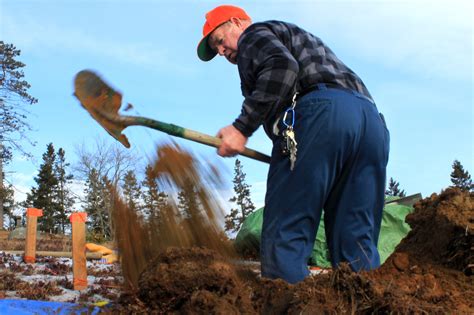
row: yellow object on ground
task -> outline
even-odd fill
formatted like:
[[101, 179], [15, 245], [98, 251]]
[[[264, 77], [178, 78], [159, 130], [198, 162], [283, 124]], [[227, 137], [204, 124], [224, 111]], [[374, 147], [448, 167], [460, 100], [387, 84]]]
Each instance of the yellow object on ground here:
[[100, 245], [99, 245], [92, 243], [86, 243], [86, 249], [93, 252], [99, 252], [103, 254], [101, 255], [105, 255], [112, 254], [113, 252], [113, 250], [107, 247]]
[[107, 301], [99, 301], [95, 303], [92, 304], [95, 306], [102, 307], [110, 303]]
[[102, 258], [101, 260], [106, 263], [111, 264], [117, 261], [118, 259], [116, 251], [104, 246], [92, 243], [86, 243], [86, 249], [93, 252], [97, 252], [102, 254]]

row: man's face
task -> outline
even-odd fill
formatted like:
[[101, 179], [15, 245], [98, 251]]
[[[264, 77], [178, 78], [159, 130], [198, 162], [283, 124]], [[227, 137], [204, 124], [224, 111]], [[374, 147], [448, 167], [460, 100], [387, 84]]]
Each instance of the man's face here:
[[232, 20], [223, 24], [216, 29], [212, 32], [208, 39], [208, 45], [214, 50], [221, 56], [225, 56], [227, 60], [233, 64], [237, 64], [237, 55], [238, 51], [237, 44], [239, 38], [243, 31], [242, 25], [239, 20]]

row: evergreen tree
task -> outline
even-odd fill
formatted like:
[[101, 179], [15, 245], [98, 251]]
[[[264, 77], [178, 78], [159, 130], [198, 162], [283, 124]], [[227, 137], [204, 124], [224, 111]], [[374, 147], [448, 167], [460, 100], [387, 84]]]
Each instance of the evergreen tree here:
[[191, 180], [186, 180], [183, 185], [182, 189], [178, 194], [178, 204], [177, 206], [180, 211], [182, 219], [189, 219], [191, 220], [196, 217], [200, 212], [200, 208], [197, 193]]
[[168, 205], [167, 200], [168, 196], [163, 192], [159, 190], [158, 185], [152, 171], [152, 166], [148, 165], [145, 170], [145, 178], [142, 183], [143, 190], [142, 194], [143, 202], [143, 209], [145, 216], [151, 220], [155, 220], [159, 222], [160, 218], [161, 211]]
[[26, 104], [34, 104], [38, 100], [28, 94], [29, 84], [24, 78], [23, 68], [26, 65], [17, 60], [21, 52], [14, 45], [5, 43], [0, 40], [0, 228], [3, 227], [3, 209], [4, 202], [1, 198], [8, 193], [4, 189], [4, 176], [3, 172], [4, 164], [11, 160], [12, 156], [12, 149], [16, 149], [27, 155], [21, 145], [20, 140], [24, 139], [28, 140], [25, 133], [31, 129], [26, 119], [28, 111], [23, 107]]
[[57, 194], [58, 180], [55, 173], [54, 168], [56, 161], [56, 156], [53, 144], [51, 143], [47, 145], [47, 149], [43, 156], [43, 162], [40, 166], [38, 176], [34, 178], [37, 186], [32, 188], [30, 193], [27, 193], [26, 206], [41, 209], [43, 210], [43, 215], [38, 224], [40, 230], [50, 232], [56, 231], [59, 226], [55, 219], [57, 216]]
[[72, 210], [75, 200], [70, 189], [69, 185], [72, 183], [73, 175], [67, 173], [67, 168], [71, 165], [65, 161], [65, 152], [61, 147], [57, 153], [54, 168], [55, 175], [57, 179], [58, 183], [57, 190], [57, 210], [55, 214], [55, 219], [60, 225], [62, 233], [64, 234], [66, 225], [68, 224], [68, 218]]
[[230, 231], [237, 232], [240, 228], [242, 224], [249, 215], [255, 211], [255, 207], [250, 197], [250, 186], [245, 181], [246, 174], [243, 172], [243, 168], [241, 163], [239, 159], [236, 159], [235, 163], [234, 172], [233, 187], [235, 194], [229, 201], [236, 204], [236, 208], [232, 208], [230, 212], [226, 217], [225, 224], [225, 230]]
[[406, 195], [404, 190], [400, 190], [399, 187], [399, 183], [396, 181], [391, 177], [389, 181], [388, 189], [385, 191], [385, 195], [388, 196], [392, 196], [405, 197]]
[[470, 191], [474, 190], [474, 185], [472, 181], [471, 177], [468, 171], [463, 169], [464, 168], [460, 161], [456, 160], [455, 160], [452, 165], [453, 170], [450, 175], [451, 175], [451, 182], [452, 182], [454, 186], [466, 191]]
[[100, 177], [98, 172], [93, 168], [90, 172], [87, 180], [86, 181], [84, 210], [85, 210], [88, 216], [88, 220], [87, 224], [92, 232], [104, 239], [108, 239], [111, 235], [110, 218], [109, 212], [111, 204], [111, 199], [109, 190], [107, 188], [107, 179], [104, 177]]
[[132, 210], [137, 212], [141, 209], [140, 202], [141, 190], [134, 173], [131, 169], [125, 173], [123, 181], [122, 189], [126, 204], [127, 204], [128, 208]]

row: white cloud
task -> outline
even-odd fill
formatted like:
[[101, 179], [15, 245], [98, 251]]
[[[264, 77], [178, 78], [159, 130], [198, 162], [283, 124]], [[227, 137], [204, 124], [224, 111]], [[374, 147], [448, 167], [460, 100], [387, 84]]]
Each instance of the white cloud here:
[[[11, 183], [14, 188], [14, 198], [17, 203], [26, 200], [26, 195], [30, 192], [32, 187], [36, 185], [34, 181], [34, 177], [37, 176], [37, 170], [32, 173], [25, 173], [17, 172], [8, 174], [6, 179], [7, 183]], [[79, 180], [73, 180], [69, 187], [72, 193], [76, 200], [76, 203], [73, 210], [80, 210], [82, 205], [80, 201], [84, 198], [85, 181]]]
[[116, 42], [106, 38], [99, 37], [94, 34], [89, 34], [78, 28], [71, 27], [53, 24], [47, 21], [39, 21], [33, 16], [16, 16], [2, 11], [1, 19], [2, 35], [2, 40], [13, 41], [17, 47], [38, 53], [42, 53], [45, 51], [66, 51], [71, 53], [89, 56], [97, 56], [110, 59], [113, 61], [140, 66], [149, 69], [163, 69], [177, 72], [183, 74], [188, 74], [193, 70], [188, 67], [183, 66], [178, 63], [174, 63], [170, 62], [171, 59], [170, 52], [165, 49], [157, 47], [149, 42], [136, 42], [126, 41]]
[[[373, 95], [380, 108], [386, 111], [405, 113], [411, 112], [411, 115], [423, 116], [430, 112], [442, 113], [440, 112], [463, 115], [471, 108], [467, 98], [468, 96], [461, 93], [433, 93], [433, 89], [428, 85], [423, 84], [411, 85], [401, 81], [387, 81], [378, 84], [378, 87]], [[387, 105], [393, 103], [397, 104], [396, 108]], [[456, 91], [453, 87], [450, 92]], [[407, 98], [409, 95], [409, 101]]]
[[82, 206], [81, 199], [82, 201], [85, 197], [84, 191], [85, 187], [85, 181], [81, 180], [73, 180], [69, 187], [72, 193], [76, 200], [76, 203], [71, 210], [77, 211], [82, 210]]
[[22, 173], [18, 172], [7, 174], [6, 179], [7, 183], [12, 184], [14, 188], [14, 198], [16, 202], [23, 202], [26, 198], [26, 194], [30, 192], [32, 184], [34, 186], [34, 178], [37, 174], [36, 170], [35, 172], [31, 173]]
[[459, 80], [472, 79], [472, 14], [473, 6], [471, 1], [375, 1], [363, 2], [355, 1], [345, 2], [321, 2], [303, 5], [303, 12], [307, 12], [303, 18], [305, 25], [309, 25], [316, 35], [322, 33], [329, 38], [323, 40], [334, 42], [344, 47], [345, 51], [352, 51], [354, 56], [361, 57], [372, 63], [378, 63], [393, 69], [423, 77], [434, 77], [446, 80], [452, 79]]
[[25, 162], [29, 162], [29, 158], [27, 156], [20, 154], [16, 155], [14, 155], [13, 158], [13, 162], [18, 163]]

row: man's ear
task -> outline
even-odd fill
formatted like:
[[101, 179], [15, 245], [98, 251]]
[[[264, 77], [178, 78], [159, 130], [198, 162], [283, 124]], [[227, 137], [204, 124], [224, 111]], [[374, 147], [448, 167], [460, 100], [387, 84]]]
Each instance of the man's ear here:
[[240, 26], [241, 28], [243, 24], [241, 19], [234, 17], [233, 16], [230, 20], [233, 24], [240, 28]]

